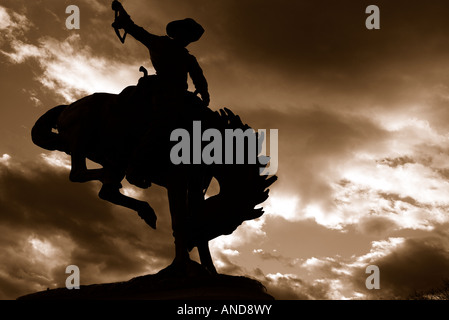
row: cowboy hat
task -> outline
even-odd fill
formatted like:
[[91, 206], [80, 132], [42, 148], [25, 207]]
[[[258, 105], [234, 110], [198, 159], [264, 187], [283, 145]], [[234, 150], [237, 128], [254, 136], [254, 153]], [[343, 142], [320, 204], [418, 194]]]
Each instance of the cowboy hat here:
[[194, 20], [190, 18], [185, 18], [187, 19], [173, 21], [169, 23], [166, 28], [167, 35], [173, 39], [186, 40], [190, 42], [194, 42], [200, 39], [204, 32], [203, 27]]

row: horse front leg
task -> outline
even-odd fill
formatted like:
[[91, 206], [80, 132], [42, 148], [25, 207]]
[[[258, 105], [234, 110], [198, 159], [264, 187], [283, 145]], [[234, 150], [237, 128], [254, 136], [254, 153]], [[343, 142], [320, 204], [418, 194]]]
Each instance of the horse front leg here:
[[99, 197], [104, 200], [108, 201], [114, 204], [129, 208], [137, 212], [138, 214], [151, 228], [156, 229], [156, 225], [157, 217], [153, 209], [147, 202], [138, 200], [124, 195], [120, 192], [121, 187], [122, 187], [120, 182], [104, 182], [102, 187], [99, 193]]
[[[193, 170], [190, 176], [188, 186], [188, 204], [189, 214], [192, 216], [198, 215], [203, 209], [204, 197], [203, 189], [205, 184], [208, 186], [210, 182], [211, 178], [207, 178], [201, 170]], [[197, 246], [200, 258], [201, 264], [210, 274], [217, 274], [217, 272], [213, 262], [209, 247], [208, 241], [201, 241]]]
[[173, 235], [175, 239], [175, 258], [172, 265], [186, 266], [190, 259], [189, 256], [187, 241], [187, 233], [188, 231], [186, 227], [187, 223], [187, 185], [180, 176], [179, 179], [174, 179], [167, 184], [167, 188], [170, 212], [171, 216]]

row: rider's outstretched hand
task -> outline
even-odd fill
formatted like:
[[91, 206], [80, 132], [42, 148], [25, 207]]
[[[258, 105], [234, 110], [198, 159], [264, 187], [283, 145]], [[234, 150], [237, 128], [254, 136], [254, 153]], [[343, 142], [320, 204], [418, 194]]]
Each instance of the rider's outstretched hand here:
[[[112, 1], [112, 8], [116, 13], [116, 17], [114, 22], [112, 26], [115, 28], [122, 29], [131, 22], [132, 22], [129, 15], [128, 14], [125, 10], [120, 2], [116, 0]], [[117, 16], [117, 11], [119, 13]]]
[[120, 11], [124, 9], [122, 5], [119, 1], [115, 0], [112, 3], [112, 10], [116, 11]]

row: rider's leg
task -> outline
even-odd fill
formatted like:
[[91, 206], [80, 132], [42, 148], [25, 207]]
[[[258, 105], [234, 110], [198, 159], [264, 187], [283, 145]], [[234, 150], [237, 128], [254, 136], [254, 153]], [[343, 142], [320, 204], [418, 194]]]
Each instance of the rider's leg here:
[[184, 105], [185, 101], [185, 94], [182, 90], [181, 92], [170, 90], [161, 86], [156, 83], [155, 91], [151, 96], [151, 114], [152, 120], [150, 125], [139, 137], [139, 141], [132, 156], [131, 156], [126, 174], [127, 180], [132, 184], [142, 188], [148, 188], [151, 184], [148, 169], [152, 166], [152, 162], [154, 155], [152, 151], [164, 146], [160, 141], [169, 141], [171, 132], [176, 128], [180, 115], [180, 111]]
[[134, 185], [140, 188], [145, 189], [151, 186], [151, 179], [150, 175], [152, 164], [152, 160], [155, 156], [153, 152], [155, 148], [153, 143], [151, 142], [158, 138], [158, 137], [152, 126], [142, 136], [131, 156], [126, 170], [126, 177], [129, 182]]

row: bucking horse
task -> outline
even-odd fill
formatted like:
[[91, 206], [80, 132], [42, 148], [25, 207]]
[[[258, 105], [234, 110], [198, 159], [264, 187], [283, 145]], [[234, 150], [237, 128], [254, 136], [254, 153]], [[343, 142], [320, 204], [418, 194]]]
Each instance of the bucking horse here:
[[[170, 152], [176, 142], [169, 138], [174, 128], [184, 128], [191, 133], [193, 121], [200, 120], [203, 131], [212, 128], [219, 130], [224, 135], [226, 129], [246, 129], [251, 128], [227, 108], [214, 111], [204, 106], [196, 95], [190, 92], [186, 94], [185, 105], [174, 114], [166, 114], [157, 111], [152, 96], [157, 86], [157, 76], [145, 74], [136, 86], [129, 86], [119, 94], [97, 93], [87, 96], [68, 105], [55, 106], [37, 120], [31, 132], [33, 142], [38, 146], [47, 150], [55, 150], [67, 153], [71, 158], [71, 168], [69, 179], [73, 182], [102, 181], [99, 198], [135, 211], [152, 228], [156, 228], [156, 215], [152, 207], [146, 202], [129, 197], [120, 192], [122, 180], [126, 178], [128, 182], [140, 188], [148, 188], [153, 183], [167, 188], [175, 247], [175, 258], [171, 266], [184, 267], [190, 262], [189, 253], [194, 247], [198, 248], [201, 264], [209, 273], [216, 273], [210, 252], [208, 242], [218, 236], [230, 234], [245, 221], [258, 218], [264, 213], [262, 208], [256, 208], [268, 198], [268, 188], [278, 177], [260, 174], [261, 163], [229, 164], [218, 163], [206, 164], [173, 164], [170, 158]], [[220, 188], [218, 195], [205, 198], [206, 192], [213, 177], [217, 180]], [[87, 169], [86, 158], [102, 166], [98, 169]], [[259, 136], [256, 143], [260, 144], [263, 137]]]

